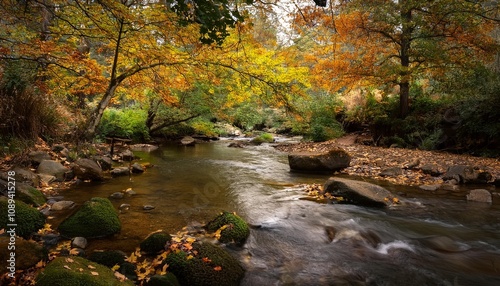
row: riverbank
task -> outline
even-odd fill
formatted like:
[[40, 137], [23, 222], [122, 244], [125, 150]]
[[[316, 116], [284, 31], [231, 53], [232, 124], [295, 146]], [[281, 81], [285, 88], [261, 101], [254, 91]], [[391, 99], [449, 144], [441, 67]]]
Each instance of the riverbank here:
[[416, 149], [386, 148], [364, 145], [357, 143], [357, 135], [348, 135], [341, 138], [324, 142], [315, 143], [313, 142], [287, 143], [279, 144], [274, 147], [278, 150], [289, 153], [305, 151], [321, 153], [331, 149], [339, 147], [348, 152], [351, 156], [351, 161], [350, 166], [341, 171], [345, 174], [372, 178], [378, 180], [385, 180], [398, 185], [410, 185], [414, 186], [427, 185], [438, 185], [444, 183], [443, 175], [445, 174], [449, 167], [461, 165], [465, 165], [470, 166], [476, 170], [482, 172], [487, 172], [492, 175], [491, 184], [495, 179], [497, 186], [500, 179], [500, 160], [493, 158], [474, 157], [467, 155], [454, 154], [445, 152], [417, 150]]

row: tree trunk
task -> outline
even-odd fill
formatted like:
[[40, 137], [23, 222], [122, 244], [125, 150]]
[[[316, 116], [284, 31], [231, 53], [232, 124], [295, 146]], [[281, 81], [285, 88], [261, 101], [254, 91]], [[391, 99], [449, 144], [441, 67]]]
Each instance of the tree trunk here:
[[123, 18], [119, 21], [120, 27], [115, 48], [114, 57], [111, 72], [110, 81], [109, 85], [98, 106], [89, 119], [86, 132], [86, 139], [92, 139], [95, 135], [97, 127], [103, 115], [105, 109], [108, 107], [109, 103], [114, 95], [115, 91], [119, 84], [123, 81], [124, 77], [121, 77], [119, 80], [117, 77], [117, 69], [119, 53], [120, 45], [122, 37], [124, 24]]
[[411, 37], [414, 29], [411, 23], [412, 19], [412, 13], [411, 9], [407, 10], [406, 7], [406, 2], [402, 0], [401, 5], [401, 15], [402, 27], [400, 49], [400, 59], [401, 67], [399, 84], [400, 90], [400, 110], [399, 114], [400, 118], [404, 118], [408, 115], [409, 111], [409, 104], [410, 82], [410, 57]]

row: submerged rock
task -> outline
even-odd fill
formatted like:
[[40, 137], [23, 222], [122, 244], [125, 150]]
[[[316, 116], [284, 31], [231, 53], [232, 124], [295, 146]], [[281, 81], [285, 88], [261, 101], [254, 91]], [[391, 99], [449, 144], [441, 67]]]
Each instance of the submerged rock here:
[[332, 177], [325, 184], [323, 188], [323, 193], [329, 193], [336, 197], [343, 197], [341, 202], [364, 206], [377, 207], [383, 207], [391, 205], [395, 199], [391, 192], [380, 186], [366, 182]]
[[343, 149], [337, 148], [338, 149], [333, 149], [325, 153], [302, 152], [289, 154], [288, 157], [289, 165], [292, 171], [311, 172], [325, 172], [338, 171], [350, 166], [351, 156], [345, 151]]
[[491, 193], [487, 190], [483, 189], [473, 189], [475, 190], [471, 190], [467, 196], [466, 195], [468, 201], [471, 201], [485, 203], [492, 203], [492, 197]]

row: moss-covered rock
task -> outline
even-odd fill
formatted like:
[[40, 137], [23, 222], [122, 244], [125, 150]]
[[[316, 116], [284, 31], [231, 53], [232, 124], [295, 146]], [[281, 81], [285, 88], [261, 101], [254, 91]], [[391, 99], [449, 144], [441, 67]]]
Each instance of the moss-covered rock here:
[[136, 272], [137, 266], [129, 262], [125, 262], [121, 264], [119, 270], [118, 268], [119, 273], [120, 273], [126, 276], [129, 280], [133, 280], [133, 281], [137, 280], [138, 277]]
[[223, 212], [213, 220], [209, 222], [206, 226], [207, 232], [215, 232], [220, 231], [219, 241], [223, 243], [234, 243], [238, 245], [243, 245], [248, 237], [250, 232], [249, 228], [246, 222], [240, 217], [233, 213], [227, 212]]
[[73, 286], [103, 286], [126, 285], [131, 286], [135, 284], [128, 280], [123, 282], [116, 279], [112, 270], [102, 265], [90, 261], [80, 257], [58, 257], [48, 264], [45, 269], [38, 274], [35, 280], [37, 286], [52, 286], [56, 285]]
[[111, 202], [106, 198], [101, 198], [97, 197], [89, 200], [75, 213], [62, 222], [58, 228], [61, 234], [66, 237], [74, 237], [81, 236], [87, 238], [95, 238], [108, 236], [117, 233], [121, 230], [121, 223], [118, 217], [118, 214]]
[[88, 259], [92, 261], [108, 267], [110, 268], [116, 265], [121, 265], [125, 262], [126, 256], [124, 252], [116, 250], [112, 250], [108, 251], [95, 251], [91, 254], [89, 255]]
[[[15, 261], [17, 270], [22, 270], [27, 269], [35, 265], [41, 260], [45, 258], [47, 254], [45, 249], [39, 244], [33, 241], [30, 241], [19, 238], [17, 238], [15, 242], [15, 249], [16, 259]], [[0, 269], [7, 271], [6, 270], [9, 265], [7, 259], [10, 255], [11, 250], [8, 249], [9, 243], [9, 237], [5, 236], [0, 236], [0, 257], [3, 257], [0, 260]]]
[[244, 274], [244, 270], [238, 261], [222, 248], [208, 243], [193, 243], [193, 252], [198, 254], [193, 257], [183, 251], [174, 252], [168, 255], [165, 261], [169, 266], [168, 270], [174, 274], [178, 279], [181, 285], [214, 286], [212, 285], [223, 286], [239, 285]]
[[37, 189], [27, 184], [22, 183], [18, 183], [17, 185], [16, 183], [16, 198], [28, 204], [35, 206], [40, 206], [46, 203], [46, 199], [44, 195]]
[[0, 197], [0, 229], [4, 229], [9, 230], [6, 224], [13, 223], [18, 224], [15, 228], [17, 235], [25, 238], [29, 237], [32, 233], [36, 232], [45, 225], [45, 218], [43, 214], [35, 208], [32, 207], [19, 200], [15, 200], [15, 212], [14, 221], [9, 221], [8, 213], [9, 207], [8, 209], [9, 203], [7, 197]]
[[180, 286], [179, 282], [176, 277], [173, 273], [170, 272], [165, 275], [155, 275], [151, 277], [150, 277], [149, 281], [144, 285], [148, 286]]
[[148, 236], [145, 240], [141, 242], [140, 246], [141, 250], [149, 254], [154, 254], [159, 252], [160, 251], [165, 250], [165, 244], [169, 241], [170, 241], [172, 237], [168, 234], [166, 233], [161, 232], [157, 233], [154, 233]]

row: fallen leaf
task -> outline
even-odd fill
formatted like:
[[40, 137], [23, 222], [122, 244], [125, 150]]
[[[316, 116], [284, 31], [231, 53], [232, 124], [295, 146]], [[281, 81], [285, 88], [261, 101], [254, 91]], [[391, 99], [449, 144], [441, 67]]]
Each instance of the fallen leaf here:
[[71, 263], [75, 262], [74, 261], [74, 260], [70, 258], [66, 258], [65, 261]]
[[194, 258], [194, 256], [193, 255], [189, 255], [185, 258], [188, 260], [190, 260]]
[[203, 256], [202, 261], [206, 263], [210, 263], [211, 261], [212, 260], [207, 257], [204, 257]]
[[118, 272], [114, 272], [114, 276], [119, 280], [122, 282], [126, 280], [127, 279], [126, 276]]
[[68, 266], [66, 265], [62, 266], [66, 269], [70, 270], [72, 269]]
[[116, 271], [120, 268], [120, 265], [116, 264], [111, 268], [111, 270]]
[[45, 262], [42, 260], [41, 260], [34, 266], [37, 268], [41, 268], [45, 266]]
[[215, 271], [221, 271], [222, 269], [222, 267], [221, 266], [217, 266], [213, 268]]
[[5, 229], [1, 229], [0, 231], [0, 235], [4, 234], [5, 233]]
[[97, 268], [91, 265], [86, 266], [90, 269], [95, 269]]
[[97, 272], [93, 271], [89, 272], [94, 276], [98, 276], [100, 274]]

